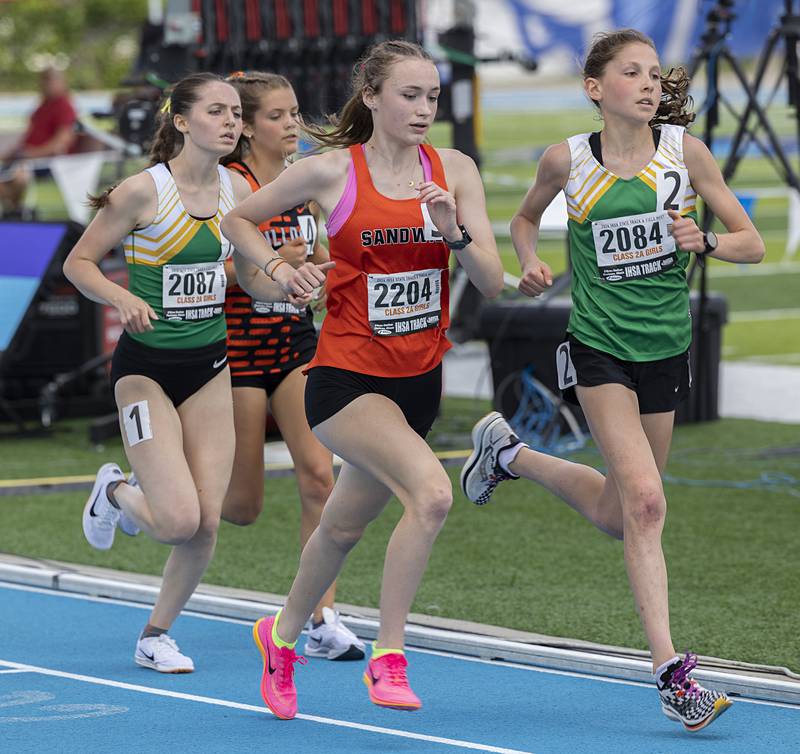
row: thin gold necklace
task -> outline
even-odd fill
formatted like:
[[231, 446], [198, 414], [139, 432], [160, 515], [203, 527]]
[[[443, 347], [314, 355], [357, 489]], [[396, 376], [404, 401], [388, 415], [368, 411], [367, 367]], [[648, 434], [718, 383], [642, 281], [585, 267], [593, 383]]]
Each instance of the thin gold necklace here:
[[[416, 181], [410, 178], [407, 183], [409, 188], [413, 188], [417, 185], [423, 181]], [[386, 162], [388, 162], [386, 159], [374, 145], [374, 144], [367, 145], [372, 149]], [[413, 166], [411, 171], [412, 173], [416, 172], [417, 168], [420, 167], [420, 163], [416, 162]], [[400, 180], [399, 186], [402, 182]]]

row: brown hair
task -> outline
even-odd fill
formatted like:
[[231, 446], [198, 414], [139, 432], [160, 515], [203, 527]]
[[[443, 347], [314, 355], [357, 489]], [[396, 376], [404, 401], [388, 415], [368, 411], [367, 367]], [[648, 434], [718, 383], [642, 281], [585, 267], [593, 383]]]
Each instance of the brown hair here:
[[[690, 82], [687, 72], [683, 67], [678, 67], [661, 76], [662, 94], [656, 114], [650, 122], [651, 127], [666, 123], [687, 126], [694, 121], [695, 115], [691, 110], [693, 102], [688, 93]], [[628, 28], [595, 35], [583, 68], [584, 79], [601, 77], [609, 63], [623, 47], [633, 43], [639, 43], [647, 45], [656, 51], [656, 46], [651, 38], [638, 30]], [[599, 102], [593, 101], [595, 105], [599, 110]]]
[[402, 40], [387, 40], [371, 46], [354, 66], [351, 82], [351, 96], [337, 115], [328, 115], [327, 120], [334, 127], [330, 129], [308, 125], [303, 127], [313, 139], [322, 146], [341, 147], [364, 143], [372, 136], [373, 126], [372, 114], [362, 100], [363, 91], [369, 89], [378, 94], [383, 83], [389, 76], [391, 66], [402, 59], [414, 58], [433, 62], [431, 56], [418, 44]]
[[[269, 72], [249, 71], [230, 74], [225, 80], [235, 88], [239, 94], [242, 106], [242, 119], [244, 124], [253, 125], [256, 114], [261, 104], [261, 96], [266, 92], [281, 89], [289, 89], [293, 91], [293, 87], [287, 78], [279, 74]], [[242, 133], [234, 151], [222, 158], [221, 163], [227, 165], [236, 162], [241, 162], [250, 150], [249, 139]]]
[[[225, 81], [222, 77], [212, 73], [202, 72], [187, 76], [176, 83], [162, 103], [157, 118], [158, 126], [150, 148], [149, 158], [151, 166], [162, 162], [166, 163], [180, 152], [184, 143], [184, 136], [175, 126], [173, 121], [176, 114], [186, 115], [194, 104], [200, 99], [200, 91], [209, 83]], [[107, 205], [112, 191], [116, 188], [116, 184], [96, 196], [89, 196], [88, 205], [98, 210]]]

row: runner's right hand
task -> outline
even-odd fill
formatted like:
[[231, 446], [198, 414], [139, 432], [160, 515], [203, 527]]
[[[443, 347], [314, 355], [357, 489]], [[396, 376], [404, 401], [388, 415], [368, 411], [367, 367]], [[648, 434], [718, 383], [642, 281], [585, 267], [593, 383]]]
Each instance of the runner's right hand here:
[[119, 314], [121, 324], [126, 331], [133, 334], [138, 334], [155, 329], [151, 321], [159, 319], [152, 307], [143, 300], [127, 291], [124, 291], [120, 299], [113, 303]]
[[526, 264], [522, 271], [522, 276], [518, 287], [519, 291], [525, 295], [532, 297], [538, 296], [551, 286], [553, 282], [551, 270], [547, 264], [537, 258]]
[[330, 261], [318, 265], [307, 261], [297, 269], [292, 271], [288, 265], [277, 265], [272, 273], [273, 277], [287, 296], [289, 302], [297, 306], [305, 306], [310, 302], [315, 289], [325, 282], [327, 271], [335, 267], [336, 263]]

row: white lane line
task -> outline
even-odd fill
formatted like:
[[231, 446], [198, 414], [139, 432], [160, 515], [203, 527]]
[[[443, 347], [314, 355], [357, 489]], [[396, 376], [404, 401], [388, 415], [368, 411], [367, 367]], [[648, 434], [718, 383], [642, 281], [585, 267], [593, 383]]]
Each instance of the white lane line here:
[[[651, 684], [635, 680], [608, 677], [595, 674], [548, 668], [502, 660], [494, 660], [457, 654], [450, 654], [443, 651], [412, 647], [407, 647], [406, 652], [432, 655], [465, 662], [504, 667], [532, 672], [598, 681], [606, 683], [650, 688]], [[0, 581], [0, 587], [20, 591], [27, 591], [47, 595], [104, 604], [113, 604], [147, 610], [152, 610], [152, 605], [144, 604], [112, 598], [97, 597], [89, 595], [56, 591], [46, 588], [15, 584]], [[184, 610], [181, 615], [200, 619], [241, 625], [252, 626], [251, 621]], [[736, 696], [735, 701], [798, 710], [798, 706], [769, 700], [758, 700]]]
[[[127, 683], [8, 661], [0, 659], [0, 666], [23, 670], [34, 673], [131, 691], [212, 705], [249, 711], [265, 714], [271, 714], [269, 710], [263, 707], [214, 698]], [[495, 754], [534, 754], [529, 752], [412, 732], [310, 715], [298, 714], [297, 719], [333, 726], [428, 742], [480, 751], [491, 752]]]
[[27, 669], [11, 668], [13, 669], [6, 669], [0, 670], [0, 674], [10, 674], [23, 673], [32, 672]]
[[733, 323], [757, 321], [784, 320], [800, 318], [800, 308], [776, 308], [772, 309], [734, 311], [729, 314], [729, 322]]

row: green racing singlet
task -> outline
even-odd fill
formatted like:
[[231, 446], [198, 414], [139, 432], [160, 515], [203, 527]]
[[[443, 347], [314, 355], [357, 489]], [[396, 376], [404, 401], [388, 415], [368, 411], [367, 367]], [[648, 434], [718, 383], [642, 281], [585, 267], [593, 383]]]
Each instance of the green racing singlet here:
[[164, 349], [185, 349], [202, 347], [226, 339], [226, 324], [223, 310], [226, 286], [224, 262], [231, 252], [231, 245], [220, 233], [220, 220], [235, 204], [230, 176], [226, 168], [219, 166], [219, 202], [216, 214], [209, 218], [194, 218], [185, 210], [171, 173], [162, 162], [147, 169], [154, 181], [158, 197], [158, 209], [152, 224], [145, 228], [132, 231], [122, 242], [129, 273], [129, 290], [152, 306], [159, 319], [151, 322], [155, 329], [141, 333], [129, 333], [130, 337], [147, 346]]
[[565, 190], [568, 212], [568, 236], [572, 268], [572, 310], [567, 330], [581, 343], [624, 360], [636, 362], [660, 360], [686, 352], [691, 340], [691, 326], [686, 269], [690, 255], [678, 249], [669, 231], [672, 222], [666, 211], [672, 209], [696, 220], [696, 194], [689, 181], [688, 171], [683, 159], [683, 126], [661, 125], [657, 149], [652, 159], [637, 175], [629, 179], [620, 178], [604, 167], [593, 154], [588, 133], [568, 138], [571, 157], [570, 175]]

